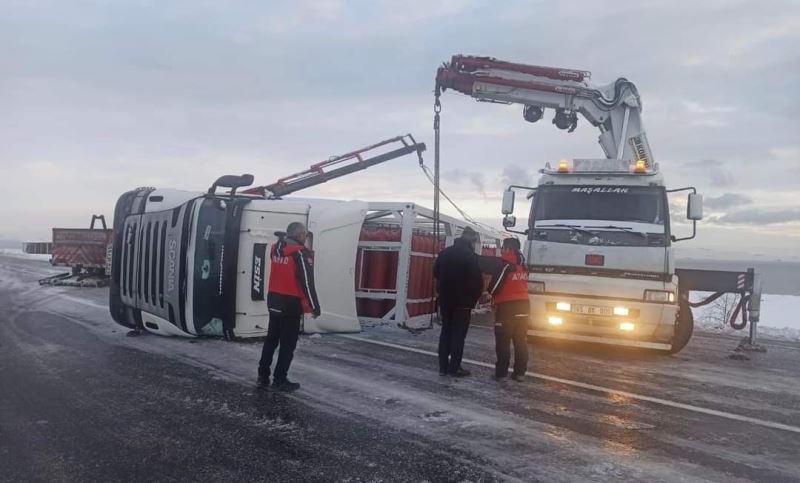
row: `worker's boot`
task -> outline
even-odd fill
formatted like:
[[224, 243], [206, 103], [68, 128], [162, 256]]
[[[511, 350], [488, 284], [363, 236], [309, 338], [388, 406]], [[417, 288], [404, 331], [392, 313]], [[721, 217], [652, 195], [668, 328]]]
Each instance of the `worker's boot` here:
[[292, 382], [287, 379], [282, 380], [274, 380], [272, 387], [277, 390], [285, 392], [291, 392], [296, 390], [300, 388], [300, 384], [298, 383]]
[[470, 371], [466, 370], [462, 368], [460, 368], [453, 372], [450, 372], [450, 375], [454, 377], [465, 377], [471, 375]]
[[270, 380], [269, 376], [259, 376], [257, 382], [257, 387], [260, 389], [268, 389], [270, 385]]
[[519, 382], [523, 382], [525, 381], [525, 377], [524, 374], [513, 374], [511, 377], [514, 381]]

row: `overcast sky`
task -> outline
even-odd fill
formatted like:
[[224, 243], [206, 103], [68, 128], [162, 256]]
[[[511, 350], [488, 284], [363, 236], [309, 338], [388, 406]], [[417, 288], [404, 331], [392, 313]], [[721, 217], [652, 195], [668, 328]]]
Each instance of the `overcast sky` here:
[[[591, 70], [594, 83], [604, 84], [622, 76], [636, 83], [642, 97], [648, 139], [670, 187], [694, 185], [706, 196], [706, 216], [697, 239], [680, 247], [719, 254], [738, 252], [782, 258], [800, 258], [800, 31], [800, 3], [788, 1], [485, 1], [249, 1], [0, 1], [0, 168], [7, 195], [0, 205], [0, 238], [47, 239], [52, 226], [84, 226], [94, 212], [111, 216], [117, 195], [142, 185], [203, 190], [220, 174], [249, 172], [265, 184], [326, 157], [408, 131], [429, 145], [426, 162], [432, 164], [432, 89], [436, 67], [455, 53], [487, 55], [510, 61]], [[534, 182], [543, 163], [563, 158], [602, 157], [596, 130], [584, 122], [572, 135], [556, 129], [548, 120], [532, 125], [523, 121], [519, 107], [482, 104], [449, 90], [443, 95], [442, 152], [443, 189], [473, 216], [499, 223], [499, 194], [507, 180]], [[412, 200], [431, 207], [432, 190], [412, 156], [312, 189], [306, 195], [377, 200]]]

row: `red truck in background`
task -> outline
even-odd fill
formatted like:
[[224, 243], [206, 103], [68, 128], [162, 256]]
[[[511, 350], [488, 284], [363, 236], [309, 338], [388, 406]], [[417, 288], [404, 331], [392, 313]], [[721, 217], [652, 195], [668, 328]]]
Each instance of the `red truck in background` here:
[[[113, 240], [113, 230], [107, 228], [104, 215], [93, 215], [90, 228], [53, 228], [53, 239], [51, 264], [55, 266], [72, 268], [70, 272], [59, 274], [39, 280], [40, 285], [63, 285], [87, 287], [100, 287], [108, 285], [108, 278]], [[95, 223], [99, 220], [103, 228], [95, 228]]]

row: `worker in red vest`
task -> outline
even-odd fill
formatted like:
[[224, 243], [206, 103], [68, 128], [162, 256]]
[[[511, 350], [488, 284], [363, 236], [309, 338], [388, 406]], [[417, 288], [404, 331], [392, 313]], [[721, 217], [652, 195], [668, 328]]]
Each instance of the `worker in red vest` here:
[[301, 222], [294, 222], [288, 225], [285, 234], [278, 232], [279, 240], [270, 250], [270, 272], [267, 299], [269, 314], [268, 332], [263, 347], [258, 372], [259, 376], [258, 381], [260, 387], [265, 388], [269, 386], [270, 378], [270, 368], [275, 350], [280, 346], [272, 386], [276, 389], [284, 391], [293, 391], [299, 388], [300, 384], [288, 380], [287, 375], [299, 335], [301, 320], [304, 313], [310, 313], [315, 318], [319, 316], [321, 311], [314, 284], [313, 258], [311, 252], [305, 246], [307, 235], [306, 227]]
[[502, 247], [502, 267], [494, 275], [488, 287], [491, 296], [495, 314], [496, 362], [494, 378], [499, 381], [507, 378], [510, 359], [510, 346], [513, 341], [514, 353], [514, 368], [512, 379], [519, 382], [523, 381], [527, 368], [528, 359], [527, 332], [529, 324], [530, 308], [527, 286], [528, 274], [524, 258], [521, 253], [519, 240], [515, 238], [505, 238]]

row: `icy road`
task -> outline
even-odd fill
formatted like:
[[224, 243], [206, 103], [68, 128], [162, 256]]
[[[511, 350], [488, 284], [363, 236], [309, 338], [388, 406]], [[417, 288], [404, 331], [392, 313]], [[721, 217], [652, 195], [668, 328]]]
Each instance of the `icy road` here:
[[768, 341], [768, 353], [737, 357], [737, 338], [699, 334], [678, 356], [536, 343], [526, 383], [492, 382], [493, 334], [484, 327], [471, 328], [466, 353], [473, 376], [465, 379], [441, 378], [434, 357], [437, 329], [416, 336], [397, 328], [375, 328], [353, 336], [302, 337], [290, 375], [304, 386], [292, 395], [254, 390], [253, 385], [260, 344], [163, 338], [155, 336], [130, 337], [108, 317], [105, 289], [38, 287], [36, 279], [54, 272], [45, 262], [0, 256], [0, 480], [114, 481], [118, 480], [407, 481], [800, 481], [800, 344]]

